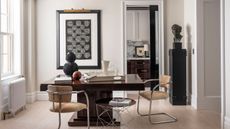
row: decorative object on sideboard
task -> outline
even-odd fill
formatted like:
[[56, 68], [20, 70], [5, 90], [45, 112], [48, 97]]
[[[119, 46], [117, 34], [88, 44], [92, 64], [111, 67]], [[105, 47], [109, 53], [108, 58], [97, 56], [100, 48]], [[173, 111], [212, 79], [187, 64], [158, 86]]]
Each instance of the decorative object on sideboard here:
[[137, 46], [136, 45], [135, 50], [136, 57], [144, 57], [145, 53], [144, 50], [144, 46]]
[[102, 69], [104, 74], [107, 75], [108, 74], [108, 70], [110, 62], [111, 61], [106, 60], [102, 60]]
[[78, 66], [75, 62], [76, 58], [75, 54], [72, 52], [68, 52], [66, 56], [66, 61], [68, 62], [64, 64], [63, 71], [66, 75], [71, 76], [72, 76], [72, 74], [76, 71], [78, 71]]
[[149, 57], [149, 48], [148, 44], [144, 44], [144, 51], [145, 57]]
[[57, 10], [57, 69], [62, 69], [65, 63], [65, 59], [64, 61], [65, 56], [68, 52], [72, 52], [75, 54], [79, 68], [84, 69], [100, 69], [101, 67], [101, 51], [100, 44], [101, 40], [100, 27], [101, 27], [100, 22], [101, 15], [100, 10], [77, 9], [70, 9], [68, 10]]
[[[149, 44], [148, 41], [137, 41], [127, 40], [127, 56], [128, 60], [130, 58], [135, 58], [136, 57], [135, 48], [137, 46], [144, 46], [145, 44], [148, 45], [149, 48]], [[149, 53], [149, 49], [148, 52], [146, 53]], [[147, 55], [146, 57], [148, 57]]]
[[72, 80], [75, 81], [79, 81], [82, 75], [80, 71], [75, 71], [72, 75]]

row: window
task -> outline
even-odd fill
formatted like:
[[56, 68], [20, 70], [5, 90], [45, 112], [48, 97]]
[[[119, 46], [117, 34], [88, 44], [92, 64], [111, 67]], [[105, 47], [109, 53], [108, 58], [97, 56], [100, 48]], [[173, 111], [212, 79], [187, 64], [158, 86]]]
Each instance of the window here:
[[13, 61], [13, 38], [12, 27], [12, 23], [11, 21], [12, 17], [10, 7], [10, 1], [8, 0], [0, 0], [1, 4], [1, 8], [0, 12], [1, 16], [1, 22], [0, 26], [1, 30], [0, 35], [0, 48], [1, 58], [0, 56], [1, 62], [1, 76], [3, 77], [14, 74], [13, 73], [13, 65], [12, 67]]
[[21, 12], [20, 7], [20, 0], [14, 1], [16, 0], [0, 0], [1, 9], [0, 10], [0, 37], [0, 66], [1, 76], [2, 78], [10, 76], [16, 74], [20, 74], [21, 62], [21, 39], [20, 28], [21, 20], [20, 16]]

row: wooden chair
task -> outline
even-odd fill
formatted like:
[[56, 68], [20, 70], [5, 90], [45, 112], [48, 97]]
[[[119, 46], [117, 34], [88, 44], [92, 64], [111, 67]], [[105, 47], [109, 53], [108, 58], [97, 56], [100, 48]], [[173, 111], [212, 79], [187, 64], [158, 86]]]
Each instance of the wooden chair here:
[[[89, 101], [87, 93], [84, 91], [73, 91], [71, 86], [63, 86], [53, 85], [49, 85], [47, 90], [49, 98], [49, 101], [53, 102], [52, 105], [52, 106], [50, 109], [51, 112], [57, 112], [59, 115], [59, 122], [58, 129], [60, 129], [61, 123], [61, 113], [75, 112], [78, 111], [85, 109], [87, 109], [87, 121], [88, 129], [90, 128], [89, 115]], [[85, 96], [87, 101], [87, 104], [79, 103], [75, 102], [71, 102], [71, 100], [72, 94], [76, 94], [79, 93], [84, 93]]]
[[[150, 91], [146, 91], [142, 92], [139, 91], [137, 107], [137, 113], [142, 116], [148, 116], [150, 124], [155, 124], [168, 123], [175, 122], [178, 120], [175, 117], [170, 115], [166, 113], [156, 113], [152, 114], [151, 110], [152, 106], [152, 101], [155, 100], [166, 99], [168, 98], [168, 94], [167, 89], [168, 89], [170, 85], [170, 81], [171, 77], [167, 75], [161, 75], [159, 79], [150, 79], [145, 81], [145, 84], [150, 84], [148, 83], [159, 81], [159, 84], [155, 85]], [[139, 109], [140, 103], [140, 96], [149, 101], [150, 101], [149, 110], [148, 114], [144, 114], [140, 113]], [[169, 117], [170, 119], [171, 120], [157, 121], [153, 122], [151, 118], [152, 115], [164, 115]], [[160, 87], [164, 89], [164, 91], [159, 91], [159, 89]]]

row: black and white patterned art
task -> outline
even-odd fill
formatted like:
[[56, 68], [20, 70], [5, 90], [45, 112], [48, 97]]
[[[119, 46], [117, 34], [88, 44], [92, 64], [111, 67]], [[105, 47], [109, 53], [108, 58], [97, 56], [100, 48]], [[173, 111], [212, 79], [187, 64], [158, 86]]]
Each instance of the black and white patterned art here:
[[77, 60], [81, 60], [90, 59], [92, 58], [91, 47], [91, 20], [85, 19], [87, 20], [66, 20], [66, 54], [69, 52], [73, 52], [76, 56]]

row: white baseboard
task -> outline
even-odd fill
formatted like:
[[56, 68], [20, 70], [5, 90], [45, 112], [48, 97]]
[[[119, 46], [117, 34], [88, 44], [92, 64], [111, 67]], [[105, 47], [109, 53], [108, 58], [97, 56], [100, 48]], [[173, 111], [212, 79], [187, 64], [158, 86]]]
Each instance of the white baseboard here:
[[48, 95], [46, 91], [37, 91], [37, 100], [40, 101], [48, 100]]
[[34, 103], [36, 100], [36, 92], [32, 92], [30, 93], [26, 93], [26, 103]]
[[127, 94], [134, 95], [138, 95], [138, 91], [127, 91]]
[[197, 109], [197, 96], [193, 95], [191, 95], [191, 106], [196, 109]]
[[8, 110], [8, 103], [4, 103], [6, 104], [2, 104], [0, 107], [0, 120], [3, 120], [3, 115], [2, 114]]
[[6, 98], [3, 98], [1, 108], [0, 106], [0, 111], [3, 112], [8, 111], [8, 103], [9, 105], [8, 101], [8, 97], [4, 97]]
[[230, 129], [230, 117], [226, 117], [225, 115], [224, 122], [224, 129]]
[[5, 104], [4, 104], [0, 107], [0, 111], [3, 112], [7, 111], [8, 107], [8, 103]]

